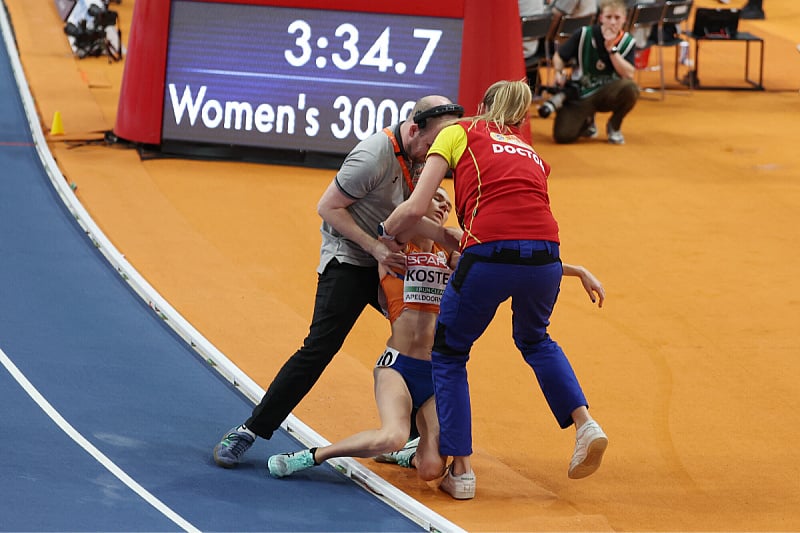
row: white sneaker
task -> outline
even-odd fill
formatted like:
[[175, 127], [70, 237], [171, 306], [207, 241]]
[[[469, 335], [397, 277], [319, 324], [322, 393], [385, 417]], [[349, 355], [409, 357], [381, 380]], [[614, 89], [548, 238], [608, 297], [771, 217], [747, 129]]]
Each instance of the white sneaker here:
[[625, 143], [624, 137], [620, 130], [614, 130], [609, 124], [607, 127], [608, 143], [621, 145]]
[[284, 453], [271, 456], [268, 461], [268, 471], [272, 477], [277, 478], [288, 476], [296, 472], [310, 468], [316, 465], [313, 455], [310, 449], [288, 453]]
[[451, 464], [440, 484], [440, 489], [449, 494], [454, 498], [461, 500], [474, 498], [476, 487], [476, 477], [474, 472], [465, 473], [458, 476], [453, 475], [452, 470], [453, 465]]
[[411, 462], [418, 448], [420, 437], [418, 437], [408, 442], [401, 450], [382, 454], [374, 457], [375, 462], [397, 464], [403, 467], [409, 468], [413, 468], [413, 464]]
[[599, 467], [608, 444], [608, 439], [606, 435], [600, 427], [595, 421], [591, 420], [580, 427], [576, 434], [576, 444], [573, 456], [568, 471], [568, 477], [572, 479], [578, 479], [586, 477], [595, 472]]

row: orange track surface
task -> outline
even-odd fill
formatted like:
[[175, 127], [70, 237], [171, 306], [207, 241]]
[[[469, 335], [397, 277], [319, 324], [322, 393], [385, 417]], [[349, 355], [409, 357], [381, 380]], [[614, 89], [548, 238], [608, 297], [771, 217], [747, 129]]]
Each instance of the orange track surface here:
[[[603, 467], [590, 478], [574, 482], [565, 477], [575, 432], [558, 430], [531, 373], [510, 341], [510, 312], [507, 305], [475, 347], [469, 367], [473, 399], [478, 493], [474, 501], [457, 502], [417, 480], [413, 472], [367, 462], [380, 474], [449, 519], [473, 531], [800, 531], [800, 385], [800, 276], [800, 153], [798, 147], [800, 68], [800, 1], [766, 0], [767, 21], [742, 21], [743, 28], [766, 38], [765, 92], [671, 92], [664, 102], [642, 99], [623, 126], [628, 144], [619, 148], [599, 141], [557, 147], [550, 139], [551, 121], [533, 119], [534, 145], [552, 165], [551, 200], [560, 225], [565, 261], [586, 265], [603, 280], [609, 297], [603, 310], [594, 309], [575, 280], [565, 282], [550, 331], [570, 356], [596, 416], [611, 439]], [[123, 64], [108, 64], [106, 59], [73, 59], [51, 0], [7, 0], [26, 73], [46, 130], [55, 111], [61, 112], [66, 135], [50, 138], [53, 153], [84, 205], [122, 253], [169, 302], [263, 388], [306, 334], [313, 298], [319, 241], [316, 201], [333, 176], [333, 171], [238, 163], [140, 159], [135, 151], [94, 143], [114, 122]], [[389, 331], [379, 314], [367, 311], [313, 392], [294, 413], [331, 441], [376, 422], [370, 371]], [[702, 83], [741, 79], [742, 51], [724, 46], [704, 52]], [[118, 8], [123, 26], [131, 21], [133, 0], [124, 0]], [[228, 428], [208, 427], [209, 453], [220, 432]], [[231, 426], [249, 413], [231, 413]]]

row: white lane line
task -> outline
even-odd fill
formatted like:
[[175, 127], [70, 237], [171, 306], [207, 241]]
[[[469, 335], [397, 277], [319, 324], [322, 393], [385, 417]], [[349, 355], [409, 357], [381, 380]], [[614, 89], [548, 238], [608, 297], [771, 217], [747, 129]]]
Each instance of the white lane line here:
[[200, 533], [200, 530], [175, 512], [134, 480], [84, 437], [68, 422], [57, 411], [39, 392], [0, 348], [0, 360], [3, 365], [26, 392], [59, 427], [65, 433], [111, 473], [138, 495], [157, 510], [187, 532]]

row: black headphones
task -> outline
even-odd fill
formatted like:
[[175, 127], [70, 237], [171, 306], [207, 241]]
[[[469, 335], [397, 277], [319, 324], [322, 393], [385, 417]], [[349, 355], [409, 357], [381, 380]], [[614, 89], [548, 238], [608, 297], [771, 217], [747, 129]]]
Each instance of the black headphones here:
[[428, 119], [449, 114], [457, 115], [459, 118], [463, 116], [464, 112], [464, 108], [457, 104], [447, 104], [436, 106], [424, 111], [417, 112], [413, 117], [413, 121], [418, 125], [420, 129], [424, 129]]

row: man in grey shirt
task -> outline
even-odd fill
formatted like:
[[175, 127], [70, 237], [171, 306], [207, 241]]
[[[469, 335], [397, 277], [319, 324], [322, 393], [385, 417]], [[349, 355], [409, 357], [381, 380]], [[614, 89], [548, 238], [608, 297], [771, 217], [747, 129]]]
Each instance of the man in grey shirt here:
[[228, 431], [213, 450], [214, 461], [225, 469], [235, 466], [257, 436], [268, 439], [291, 411], [310, 390], [339, 349], [365, 307], [370, 305], [380, 312], [378, 263], [397, 268], [404, 266], [404, 255], [393, 251], [378, 239], [379, 226], [399, 204], [409, 196], [413, 186], [413, 166], [422, 164], [434, 139], [446, 122], [462, 115], [464, 109], [443, 96], [433, 95], [421, 98], [416, 104], [408, 120], [378, 132], [361, 142], [349, 153], [337, 174], [319, 201], [317, 209], [323, 221], [321, 229], [322, 240], [316, 297], [312, 322], [302, 347], [289, 358], [273, 380], [262, 399], [245, 423]]

